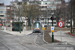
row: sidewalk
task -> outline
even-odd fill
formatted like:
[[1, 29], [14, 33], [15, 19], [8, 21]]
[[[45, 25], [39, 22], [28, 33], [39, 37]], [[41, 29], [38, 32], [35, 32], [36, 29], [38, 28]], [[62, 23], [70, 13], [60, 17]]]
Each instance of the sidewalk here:
[[12, 31], [6, 30], [2, 30], [2, 31], [13, 35], [17, 35], [21, 36], [22, 35], [27, 35], [32, 33], [32, 30], [22, 31], [21, 30], [21, 34], [19, 31]]
[[[75, 37], [70, 35], [65, 34], [69, 32], [67, 31], [60, 31], [62, 32], [58, 31], [56, 32], [54, 32], [54, 39], [67, 43], [74, 45], [75, 45]], [[49, 34], [52, 38], [52, 33], [50, 33]]]

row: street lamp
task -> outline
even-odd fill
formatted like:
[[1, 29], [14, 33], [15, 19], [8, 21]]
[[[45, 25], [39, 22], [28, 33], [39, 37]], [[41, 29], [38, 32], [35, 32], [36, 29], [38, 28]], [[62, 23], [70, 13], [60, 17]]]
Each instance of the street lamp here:
[[20, 7], [19, 10], [19, 27], [20, 29], [19, 30], [21, 34], [21, 28], [20, 17]]
[[28, 24], [30, 27], [31, 30], [31, 9], [29, 9], [29, 16], [28, 21], [29, 23]]
[[71, 35], [72, 33], [72, 2], [71, 4]]
[[[51, 19], [52, 21], [52, 27], [53, 25], [54, 15], [53, 17], [54, 13], [54, 9], [55, 11], [54, 6], [52, 9], [53, 11]], [[52, 42], [54, 42], [54, 35], [52, 31]], [[53, 7], [54, 5], [54, 0], [52, 5]]]
[[[54, 35], [52, 31], [52, 42], [54, 42]], [[53, 25], [53, 19], [54, 21], [53, 14], [51, 18], [52, 22], [52, 27]]]

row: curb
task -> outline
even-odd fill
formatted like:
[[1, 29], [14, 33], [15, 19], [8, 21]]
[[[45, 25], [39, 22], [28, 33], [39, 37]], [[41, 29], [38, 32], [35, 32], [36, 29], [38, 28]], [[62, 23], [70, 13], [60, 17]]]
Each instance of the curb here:
[[44, 40], [44, 31], [43, 33], [43, 41], [47, 43], [49, 43]]
[[74, 36], [73, 34], [69, 33], [68, 32], [69, 35]]
[[[25, 32], [21, 32], [20, 34], [19, 32], [8, 31], [7, 29], [6, 31], [2, 30], [0, 30], [9, 34], [11, 34], [11, 35], [19, 35], [20, 36], [20, 35], [28, 35], [32, 33], [32, 31], [30, 32], [28, 31], [29, 33], [28, 34], [24, 34]], [[22, 34], [23, 33], [23, 34]]]

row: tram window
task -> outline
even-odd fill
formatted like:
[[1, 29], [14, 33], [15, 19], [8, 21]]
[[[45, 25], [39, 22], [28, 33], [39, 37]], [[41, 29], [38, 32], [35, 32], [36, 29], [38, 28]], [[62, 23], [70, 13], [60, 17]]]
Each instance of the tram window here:
[[44, 20], [44, 18], [41, 18], [41, 20]]
[[40, 27], [40, 23], [35, 23], [34, 26], [35, 28], [39, 28]]
[[56, 22], [53, 22], [53, 24], [56, 24]]

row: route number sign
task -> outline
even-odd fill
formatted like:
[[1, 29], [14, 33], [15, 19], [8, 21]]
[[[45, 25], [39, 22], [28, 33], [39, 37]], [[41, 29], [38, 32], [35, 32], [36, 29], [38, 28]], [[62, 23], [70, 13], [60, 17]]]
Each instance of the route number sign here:
[[59, 28], [62, 28], [63, 27], [63, 23], [64, 22], [60, 21], [58, 23]]
[[54, 32], [54, 26], [51, 26], [51, 32]]

